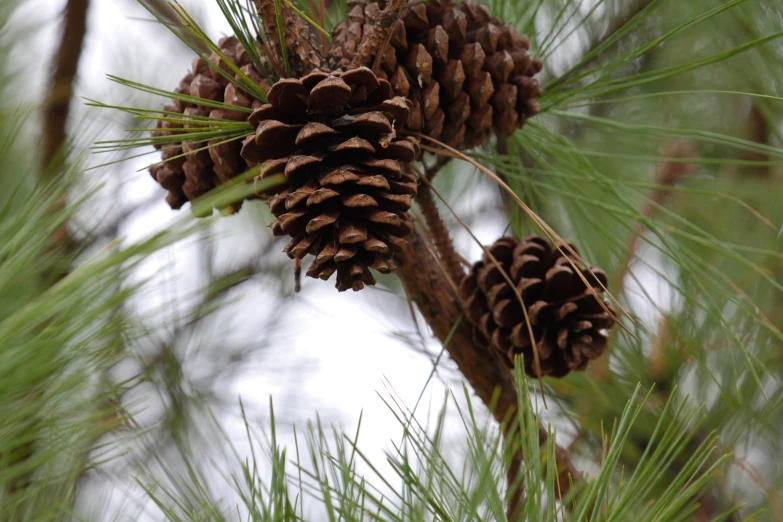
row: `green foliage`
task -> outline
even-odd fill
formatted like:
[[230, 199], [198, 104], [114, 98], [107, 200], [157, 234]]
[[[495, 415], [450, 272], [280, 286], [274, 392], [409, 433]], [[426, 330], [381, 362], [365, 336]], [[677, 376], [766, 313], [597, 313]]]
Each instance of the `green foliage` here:
[[[694, 501], [710, 484], [712, 472], [727, 457], [713, 458], [717, 436], [701, 441], [684, 463], [674, 462], [679, 451], [692, 442], [702, 417], [700, 410], [670, 398], [651, 433], [650, 448], [639, 458], [635, 471], [621, 469], [621, 454], [633, 426], [648, 403], [637, 388], [606, 435], [597, 476], [570, 509], [555, 501], [554, 446], [539, 447], [537, 424], [540, 414], [527, 393], [518, 394], [522, 428], [519, 438], [503, 443], [493, 421], [478, 414], [471, 404], [470, 390], [463, 389], [466, 404], [447, 396], [429, 424], [422, 425], [400, 399], [393, 394], [383, 400], [403, 431], [403, 440], [387, 451], [384, 469], [364, 454], [359, 429], [353, 434], [334, 427], [329, 430], [318, 419], [295, 437], [296, 454], [292, 456], [279, 444], [274, 412], [270, 403], [270, 421], [264, 426], [255, 426], [243, 415], [253, 460], [242, 459], [234, 449], [235, 470], [223, 477], [234, 489], [242, 505], [236, 506], [208, 496], [209, 478], [218, 470], [201, 467], [202, 472], [176, 477], [166, 485], [157, 482], [154, 467], [144, 476], [155, 484], [144, 488], [170, 521], [196, 520], [301, 521], [307, 520], [405, 522], [436, 520], [463, 521], [505, 521], [505, 460], [510, 447], [521, 447], [527, 457], [523, 480], [529, 485], [523, 515], [526, 520], [548, 521], [565, 520], [639, 520], [644, 522], [684, 520], [694, 511]], [[465, 451], [458, 457], [448, 446], [451, 439], [468, 441]], [[661, 484], [667, 470], [678, 469], [676, 481]], [[517, 374], [521, 390], [528, 386], [522, 373]], [[186, 466], [193, 471], [200, 465], [193, 461]], [[452, 408], [458, 413], [459, 422], [449, 412]], [[225, 454], [215, 460], [222, 463]], [[550, 425], [551, 441], [555, 434]]]

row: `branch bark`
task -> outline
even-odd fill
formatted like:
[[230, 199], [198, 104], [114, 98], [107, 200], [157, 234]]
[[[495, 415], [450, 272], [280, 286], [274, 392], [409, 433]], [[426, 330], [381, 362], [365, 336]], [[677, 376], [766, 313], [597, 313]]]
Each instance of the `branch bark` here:
[[[66, 141], [66, 128], [72, 95], [87, 26], [87, 15], [89, 0], [69, 0], [65, 10], [64, 26], [60, 43], [55, 59], [53, 75], [51, 79], [45, 102], [43, 128], [44, 167], [50, 167], [55, 159], [64, 155], [63, 149]], [[52, 168], [48, 172], [52, 173]]]
[[455, 286], [459, 285], [465, 273], [459, 256], [456, 252], [448, 230], [440, 215], [433, 197], [429, 179], [425, 177], [420, 180], [416, 197], [416, 201], [425, 219], [437, 251], [443, 262], [444, 269], [452, 279]]
[[[507, 437], [514, 434], [508, 432], [508, 427], [513, 427], [517, 411], [517, 391], [511, 375], [496, 359], [490, 351], [474, 343], [470, 325], [462, 318], [461, 301], [455, 294], [428, 248], [424, 238], [415, 230], [408, 238], [408, 244], [399, 256], [398, 274], [409, 298], [416, 303], [437, 338], [443, 342], [450, 355], [476, 394], [491, 411], [494, 417], [502, 426]], [[574, 465], [566, 449], [556, 445], [557, 492], [564, 498], [571, 489], [572, 482], [576, 488], [583, 483], [583, 477]], [[512, 475], [520, 468], [524, 456], [517, 452], [511, 464]], [[538, 425], [539, 443], [544, 446], [549, 438], [544, 426]], [[516, 491], [511, 494], [511, 503], [521, 502], [521, 493]], [[511, 513], [517, 511], [515, 505]]]
[[[262, 23], [263, 29], [271, 51], [277, 55], [273, 58], [280, 63], [284, 63], [283, 58], [283, 48], [284, 48], [290, 70], [289, 74], [295, 77], [300, 77], [314, 70], [324, 68], [326, 63], [320, 50], [315, 45], [316, 39], [308, 23], [291, 8], [285, 0], [253, 0]], [[281, 43], [275, 1], [279, 2], [278, 6], [280, 10], [283, 39]]]

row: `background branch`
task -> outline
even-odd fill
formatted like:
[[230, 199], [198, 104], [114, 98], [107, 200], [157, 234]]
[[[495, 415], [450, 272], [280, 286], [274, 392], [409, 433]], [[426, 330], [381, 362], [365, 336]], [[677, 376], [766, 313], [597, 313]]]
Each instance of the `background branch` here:
[[[58, 155], [64, 155], [63, 147], [66, 140], [66, 128], [75, 81], [87, 27], [87, 16], [89, 0], [69, 0], [65, 10], [63, 30], [59, 47], [55, 57], [54, 70], [45, 100], [44, 111], [43, 132], [44, 166], [49, 167]], [[48, 169], [51, 174], [55, 171]]]
[[173, 27], [178, 29], [181, 35], [187, 40], [188, 44], [199, 50], [202, 53], [209, 55], [211, 51], [208, 45], [191, 30], [188, 28], [184, 27], [179, 17], [166, 0], [145, 0], [146, 7], [155, 12], [160, 18]]

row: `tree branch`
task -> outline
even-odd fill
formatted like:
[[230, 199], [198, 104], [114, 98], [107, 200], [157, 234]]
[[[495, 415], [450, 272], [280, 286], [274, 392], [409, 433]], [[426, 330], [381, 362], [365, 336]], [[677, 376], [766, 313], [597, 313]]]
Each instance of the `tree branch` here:
[[[476, 394], [491, 411], [495, 419], [501, 424], [507, 438], [514, 434], [509, 432], [508, 427], [513, 427], [517, 409], [517, 390], [509, 372], [501, 366], [491, 351], [474, 343], [470, 325], [463, 319], [460, 298], [455, 294], [418, 231], [414, 231], [408, 238], [408, 244], [399, 256], [399, 268], [397, 272], [410, 299], [415, 302], [435, 335], [441, 341]], [[578, 488], [583, 482], [582, 474], [575, 467], [567, 450], [556, 445], [557, 493], [565, 498], [573, 485]], [[540, 445], [545, 445], [548, 439], [547, 430], [540, 424], [538, 428]], [[523, 455], [517, 453], [512, 460], [511, 471], [518, 470], [523, 460]]]
[[446, 162], [440, 162], [423, 174], [419, 172], [419, 181], [416, 198], [417, 203], [424, 217], [436, 249], [443, 262], [444, 268], [457, 288], [465, 274], [460, 258], [455, 249], [447, 227], [441, 217], [433, 197], [430, 180], [437, 172], [451, 158], [446, 158]]
[[[59, 48], [56, 55], [53, 75], [51, 79], [44, 107], [43, 128], [44, 167], [51, 167], [53, 161], [63, 154], [63, 147], [66, 141], [66, 128], [75, 79], [77, 72], [86, 31], [87, 15], [89, 0], [69, 0], [65, 10], [64, 26]], [[55, 171], [48, 169], [50, 175]]]
[[660, 208], [666, 201], [671, 193], [671, 188], [675, 186], [680, 180], [695, 171], [695, 164], [684, 161], [696, 157], [692, 142], [687, 141], [681, 141], [673, 144], [663, 151], [662, 156], [673, 160], [661, 164], [657, 171], [655, 181], [657, 187], [653, 189], [648, 197], [648, 201], [641, 213], [641, 219], [638, 219], [628, 240], [626, 248], [626, 254], [622, 262], [613, 287], [618, 289], [618, 297], [624, 293], [624, 281], [629, 271], [634, 258], [637, 253], [637, 245], [646, 228], [646, 224], [655, 218]]
[[[613, 36], [628, 23], [651, 4], [654, 0], [634, 0], [627, 10], [622, 11], [611, 19], [606, 30], [600, 33], [595, 34], [586, 51], [581, 55], [584, 57], [588, 56], [600, 48], [607, 40]], [[578, 72], [582, 71], [585, 67], [604, 54], [598, 53], [590, 59], [586, 61], [566, 75], [562, 76], [548, 86], [549, 90], [554, 86], [562, 83], [567, 79]]]
[[[184, 26], [176, 12], [166, 0], [145, 0], [146, 7], [154, 11], [156, 15], [172, 26], [172, 28], [176, 28], [180, 30], [182, 36], [186, 39], [189, 44], [203, 53], [209, 55], [211, 51], [208, 45], [202, 39], [198, 37], [192, 29]], [[138, 0], [132, 0], [138, 5]]]

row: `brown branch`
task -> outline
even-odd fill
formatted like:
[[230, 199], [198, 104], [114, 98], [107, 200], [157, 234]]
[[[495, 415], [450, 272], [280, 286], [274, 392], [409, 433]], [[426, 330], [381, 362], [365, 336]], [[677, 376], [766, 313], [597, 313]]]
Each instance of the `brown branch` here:
[[[755, 102], [751, 107], [745, 125], [745, 129], [747, 137], [750, 141], [764, 145], [769, 145], [770, 129], [766, 116]], [[771, 173], [771, 166], [761, 164], [746, 167], [746, 172], [751, 175], [761, 178], [769, 177]], [[748, 151], [744, 151], [741, 155], [741, 159], [760, 163], [769, 161], [769, 157], [766, 153]]]
[[[408, 243], [399, 256], [399, 267], [398, 274], [409, 298], [416, 303], [436, 337], [441, 341], [476, 394], [491, 411], [494, 417], [503, 427], [507, 439], [514, 440], [513, 425], [517, 410], [517, 391], [511, 375], [497, 360], [491, 351], [474, 343], [470, 325], [462, 318], [461, 301], [455, 294], [418, 231], [414, 231], [408, 238]], [[574, 465], [567, 451], [558, 445], [555, 451], [558, 495], [567, 496], [573, 484], [578, 488], [583, 482], [583, 477]], [[512, 461], [511, 470], [519, 470], [524, 456], [517, 452]], [[545, 445], [548, 439], [547, 430], [539, 424], [538, 429], [540, 445]], [[511, 495], [513, 501], [518, 492]]]
[[286, 0], [258, 0], [254, 0], [255, 6], [262, 23], [262, 28], [268, 43], [270, 53], [275, 54], [272, 60], [284, 64], [275, 3], [277, 1], [281, 14], [283, 42], [291, 74], [295, 77], [300, 77], [314, 70], [323, 68], [326, 63], [320, 50], [315, 46], [316, 38], [307, 22], [293, 10]]
[[392, 30], [395, 23], [399, 18], [403, 0], [391, 0], [381, 14], [377, 23], [373, 28], [371, 33], [361, 46], [351, 62], [351, 68], [365, 66], [370, 67], [374, 63], [376, 56], [380, 56], [388, 43], [392, 34]]
[[[612, 285], [616, 290], [618, 299], [624, 294], [625, 287], [624, 282], [637, 255], [639, 241], [646, 229], [646, 223], [655, 218], [661, 205], [665, 203], [669, 197], [671, 189], [680, 179], [694, 171], [694, 164], [681, 161], [668, 161], [661, 164], [656, 175], [656, 181], [657, 187], [653, 189], [648, 197], [648, 202], [641, 212], [641, 219], [637, 220], [626, 244], [625, 255]], [[693, 146], [689, 141], [680, 141], [673, 145], [664, 153], [664, 157], [681, 160], [695, 157]], [[592, 377], [599, 381], [603, 380], [609, 375], [609, 359], [605, 357], [596, 361], [589, 370]]]
[[443, 263], [446, 272], [456, 287], [460, 284], [465, 274], [460, 258], [455, 249], [448, 230], [440, 215], [432, 193], [430, 180], [438, 171], [434, 167], [446, 165], [440, 162], [423, 174], [419, 172], [419, 180], [416, 201], [424, 217], [437, 252]]
[[586, 54], [590, 54], [601, 46], [610, 38], [634, 18], [651, 4], [653, 0], [636, 0], [629, 10], [618, 13], [615, 17], [611, 19], [606, 30], [599, 34], [595, 35]]
[[[66, 140], [66, 127], [74, 85], [86, 31], [87, 15], [89, 0], [69, 0], [65, 10], [64, 25], [62, 36], [55, 60], [53, 73], [45, 100], [43, 122], [43, 145], [44, 153], [43, 157], [44, 167], [51, 167], [56, 158], [64, 156], [63, 150]], [[52, 176], [56, 171], [50, 168], [46, 171]]]
[[[641, 213], [641, 219], [637, 220], [631, 235], [628, 240], [626, 248], [626, 253], [621, 265], [613, 287], [618, 289], [618, 297], [624, 292], [623, 282], [630, 269], [633, 260], [636, 255], [638, 242], [646, 228], [646, 224], [656, 216], [661, 205], [665, 203], [669, 196], [672, 187], [684, 177], [692, 173], [695, 168], [695, 164], [682, 161], [668, 161], [661, 164], [656, 175], [656, 182], [658, 186], [651, 191], [647, 203]], [[693, 148], [693, 144], [688, 141], [680, 141], [671, 146], [668, 150], [664, 152], [664, 157], [679, 160], [683, 160], [696, 157]]]

